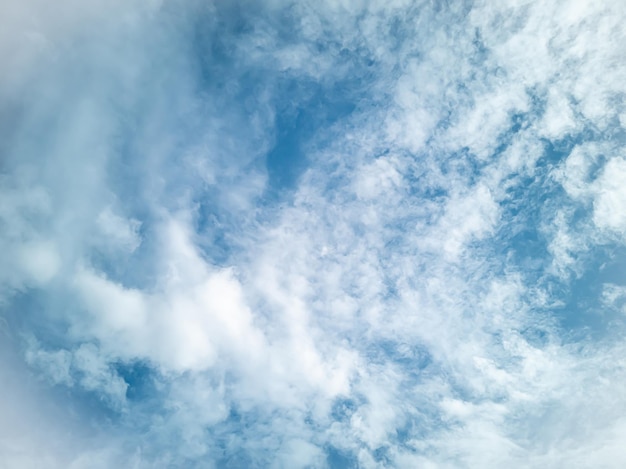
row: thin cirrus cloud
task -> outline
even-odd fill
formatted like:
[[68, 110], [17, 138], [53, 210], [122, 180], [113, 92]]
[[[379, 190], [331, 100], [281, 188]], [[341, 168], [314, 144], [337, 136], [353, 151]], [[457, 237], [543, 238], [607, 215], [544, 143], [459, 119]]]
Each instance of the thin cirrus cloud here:
[[625, 421], [624, 318], [626, 205], [625, 108], [624, 8], [617, 2], [312, 2], [62, 2], [54, 6], [31, 0], [1, 7], [0, 59], [5, 71], [0, 79], [0, 246], [4, 254], [0, 272], [2, 379], [8, 384], [0, 404], [0, 458], [7, 467], [365, 467], [622, 467]]

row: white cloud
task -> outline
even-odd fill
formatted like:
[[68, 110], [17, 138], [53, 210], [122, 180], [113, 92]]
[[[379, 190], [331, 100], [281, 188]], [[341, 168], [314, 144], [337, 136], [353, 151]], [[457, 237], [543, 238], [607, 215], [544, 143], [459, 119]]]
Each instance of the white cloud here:
[[564, 96], [553, 89], [550, 90], [545, 113], [542, 122], [537, 126], [541, 131], [542, 135], [551, 140], [556, 140], [570, 134], [575, 134], [579, 132], [580, 123], [576, 121], [570, 104], [566, 96]]
[[[8, 257], [0, 272], [0, 291], [7, 330], [27, 331], [26, 363], [57, 388], [97, 397], [115, 417], [104, 433], [119, 431], [124, 443], [108, 435], [99, 451], [79, 437], [73, 456], [52, 451], [28, 456], [41, 440], [27, 437], [13, 446], [6, 428], [1, 444], [21, 466], [87, 467], [92, 457], [109, 464], [125, 457], [138, 467], [251, 459], [270, 467], [324, 467], [330, 445], [350, 455], [361, 467], [620, 466], [624, 377], [622, 347], [603, 336], [577, 338], [555, 307], [575, 298], [570, 282], [589, 274], [589, 258], [623, 246], [626, 168], [615, 127], [623, 116], [623, 8], [613, 2], [514, 2], [461, 5], [324, 3], [312, 5], [261, 4], [236, 14], [223, 5], [139, 5], [62, 2], [58, 12], [34, 2], [0, 8], [14, 24], [0, 34], [0, 61], [12, 65], [0, 84], [3, 109], [11, 96], [21, 113], [14, 129], [0, 120], [0, 131], [11, 136], [0, 184], [0, 246]], [[313, 99], [308, 87], [318, 87], [320, 97], [337, 94], [356, 105], [351, 115], [325, 123], [322, 109], [307, 125], [321, 127], [301, 141], [308, 168], [273, 201], [264, 156], [281, 133], [272, 127], [279, 111], [295, 112]], [[151, 387], [143, 404], [130, 396], [139, 385], [121, 369], [143, 363]], [[617, 279], [608, 280], [595, 302], [618, 309], [623, 296]], [[536, 234], [535, 264], [518, 254], [530, 240], [514, 238], [517, 232]]]
[[42, 241], [44, 242], [33, 242], [21, 245], [18, 252], [18, 261], [24, 270], [28, 278], [32, 278], [35, 284], [44, 284], [51, 280], [57, 273], [60, 267], [60, 257], [54, 243]]
[[325, 457], [321, 449], [302, 439], [291, 439], [283, 447], [280, 461], [274, 466], [279, 467], [291, 467], [296, 468], [315, 467], [319, 467], [323, 466]]
[[103, 242], [112, 244], [121, 248], [129, 252], [133, 252], [140, 245], [141, 241], [138, 233], [141, 223], [135, 219], [126, 219], [113, 212], [110, 207], [106, 207], [98, 216], [96, 222], [101, 231], [104, 238]]
[[601, 296], [603, 304], [611, 308], [617, 308], [626, 313], [626, 306], [623, 301], [626, 300], [626, 287], [624, 286], [612, 284], [608, 283], [603, 285], [602, 292]]
[[595, 182], [596, 195], [594, 199], [594, 204], [593, 221], [599, 228], [614, 231], [620, 234], [626, 233], [626, 189], [623, 183], [626, 176], [626, 161], [618, 156], [609, 160], [603, 169], [602, 173]]

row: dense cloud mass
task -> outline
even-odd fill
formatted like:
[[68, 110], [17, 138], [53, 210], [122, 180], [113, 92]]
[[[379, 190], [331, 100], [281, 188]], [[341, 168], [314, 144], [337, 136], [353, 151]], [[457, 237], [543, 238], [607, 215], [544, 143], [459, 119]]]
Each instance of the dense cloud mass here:
[[523, 468], [622, 468], [626, 466], [626, 109], [626, 3], [617, 1], [347, 1], [72, 0], [0, 2], [0, 284], [0, 467], [15, 468]]

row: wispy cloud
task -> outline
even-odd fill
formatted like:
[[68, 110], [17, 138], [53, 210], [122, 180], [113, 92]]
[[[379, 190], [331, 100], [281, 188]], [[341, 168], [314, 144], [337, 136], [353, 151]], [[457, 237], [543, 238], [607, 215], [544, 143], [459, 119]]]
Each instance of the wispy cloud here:
[[[108, 467], [122, 463], [134, 467], [621, 467], [625, 401], [623, 277], [626, 194], [624, 149], [624, 8], [615, 2], [486, 3], [238, 2], [63, 2], [55, 7], [31, 0], [1, 7], [0, 58], [7, 71], [0, 80], [0, 249], [0, 291], [3, 376], [14, 383], [1, 401], [0, 457], [13, 467]], [[49, 437], [39, 432], [32, 408], [37, 408]]]

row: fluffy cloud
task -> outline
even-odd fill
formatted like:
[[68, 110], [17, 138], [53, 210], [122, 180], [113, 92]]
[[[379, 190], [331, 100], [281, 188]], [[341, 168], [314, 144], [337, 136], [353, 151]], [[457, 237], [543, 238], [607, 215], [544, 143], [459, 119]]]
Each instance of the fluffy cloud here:
[[[56, 9], [35, 0], [1, 7], [0, 60], [8, 71], [0, 80], [0, 246], [6, 257], [0, 271], [1, 330], [13, 339], [0, 352], [13, 382], [0, 407], [11, 418], [0, 429], [1, 456], [14, 467], [93, 467], [95, 459], [103, 465], [219, 467], [622, 467], [619, 443], [624, 437], [623, 282], [626, 165], [623, 158], [624, 8], [613, 2], [414, 3], [158, 2], [139, 3], [61, 2]], [[36, 401], [52, 438], [42, 437], [28, 408]], [[67, 424], [57, 417], [68, 407], [75, 417]]]

